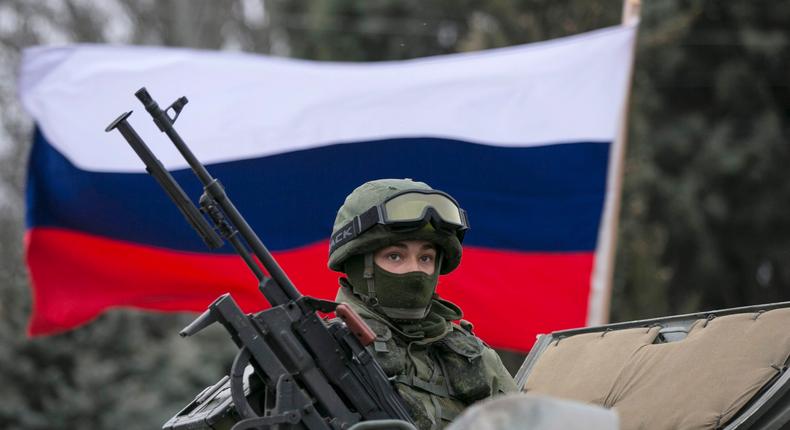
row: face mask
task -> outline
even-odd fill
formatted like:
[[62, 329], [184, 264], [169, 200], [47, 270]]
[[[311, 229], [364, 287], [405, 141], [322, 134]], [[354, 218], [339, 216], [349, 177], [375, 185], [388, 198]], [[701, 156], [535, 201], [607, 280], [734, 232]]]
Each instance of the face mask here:
[[438, 270], [435, 270], [433, 276], [420, 271], [398, 274], [386, 271], [374, 264], [374, 279], [376, 295], [383, 313], [394, 319], [421, 319], [426, 316], [435, 290], [438, 282]]
[[346, 273], [355, 293], [364, 299], [377, 310], [391, 318], [401, 320], [416, 320], [424, 318], [427, 314], [437, 285], [440, 269], [437, 267], [433, 274], [429, 275], [421, 271], [398, 274], [387, 271], [372, 263], [373, 267], [373, 283], [374, 293], [370, 294], [368, 287], [368, 279], [364, 277], [365, 264], [363, 256], [357, 256], [346, 261]]

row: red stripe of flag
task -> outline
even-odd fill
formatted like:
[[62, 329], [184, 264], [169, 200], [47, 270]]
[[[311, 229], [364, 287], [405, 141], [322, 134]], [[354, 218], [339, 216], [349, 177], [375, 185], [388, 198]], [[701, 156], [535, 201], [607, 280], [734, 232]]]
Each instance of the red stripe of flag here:
[[[29, 327], [29, 335], [57, 333], [88, 322], [108, 308], [122, 306], [164, 311], [202, 311], [222, 293], [230, 292], [245, 311], [252, 312], [268, 306], [258, 290], [255, 278], [237, 255], [182, 252], [112, 240], [61, 229], [36, 227], [26, 233], [27, 260], [31, 273], [34, 295], [34, 309]], [[440, 294], [463, 307], [465, 318], [476, 324], [476, 333], [493, 346], [525, 351], [531, 346], [537, 333], [584, 325], [593, 253], [562, 253], [550, 254], [498, 251], [467, 246], [460, 268], [440, 281]], [[278, 261], [304, 294], [330, 299], [335, 297], [338, 274], [326, 268], [327, 242], [320, 242], [303, 248], [273, 253]], [[530, 279], [519, 284], [518, 279]]]

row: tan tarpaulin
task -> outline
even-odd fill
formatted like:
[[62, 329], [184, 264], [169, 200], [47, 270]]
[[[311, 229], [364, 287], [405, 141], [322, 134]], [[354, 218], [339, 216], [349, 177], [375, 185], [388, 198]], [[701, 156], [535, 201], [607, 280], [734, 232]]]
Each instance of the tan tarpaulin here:
[[737, 314], [696, 322], [685, 339], [676, 342], [653, 344], [659, 328], [643, 328], [577, 335], [552, 343], [540, 357], [525, 383], [524, 391], [579, 400], [615, 409], [620, 416], [622, 429], [713, 429], [722, 427], [737, 414], [756, 393], [779, 375], [790, 357], [790, 307], [759, 313]]

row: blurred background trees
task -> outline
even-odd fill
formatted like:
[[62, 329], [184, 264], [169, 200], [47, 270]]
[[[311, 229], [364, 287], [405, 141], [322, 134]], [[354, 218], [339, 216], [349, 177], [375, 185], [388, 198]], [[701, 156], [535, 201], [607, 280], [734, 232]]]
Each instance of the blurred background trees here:
[[790, 159], [790, 25], [790, 6], [777, 2], [760, 1], [744, 3], [711, 1], [647, 2], [640, 37], [631, 107], [628, 156], [612, 312], [615, 321], [790, 299], [790, 224], [787, 216], [789, 191], [787, 163]]
[[[235, 349], [218, 330], [186, 342], [174, 335], [193, 315], [143, 313], [125, 310], [112, 312], [84, 327], [65, 334], [29, 340], [24, 333], [32, 302], [23, 260], [25, 167], [32, 126], [16, 99], [16, 73], [22, 48], [38, 44], [83, 42], [161, 45], [248, 51], [301, 58], [342, 61], [383, 61], [483, 49], [551, 39], [620, 23], [621, 0], [439, 0], [433, 1], [355, 0], [234, 0], [109, 1], [53, 0], [46, 1], [4, 0], [0, 5], [0, 317], [0, 427], [10, 429], [157, 428], [201, 389], [224, 374]], [[644, 2], [629, 118], [629, 137], [611, 318], [617, 321], [790, 299], [790, 184], [787, 167], [790, 163], [790, 3], [762, 1], [665, 0]]]

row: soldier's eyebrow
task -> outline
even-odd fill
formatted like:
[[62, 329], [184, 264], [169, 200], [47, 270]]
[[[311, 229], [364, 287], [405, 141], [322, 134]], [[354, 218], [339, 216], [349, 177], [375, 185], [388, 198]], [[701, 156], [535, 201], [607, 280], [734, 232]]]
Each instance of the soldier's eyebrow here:
[[[396, 248], [404, 250], [408, 249], [407, 245], [401, 242], [399, 242], [389, 245], [383, 249]], [[432, 249], [434, 250], [438, 249], [435, 247], [437, 246], [432, 243], [427, 243], [420, 246], [420, 250]]]

